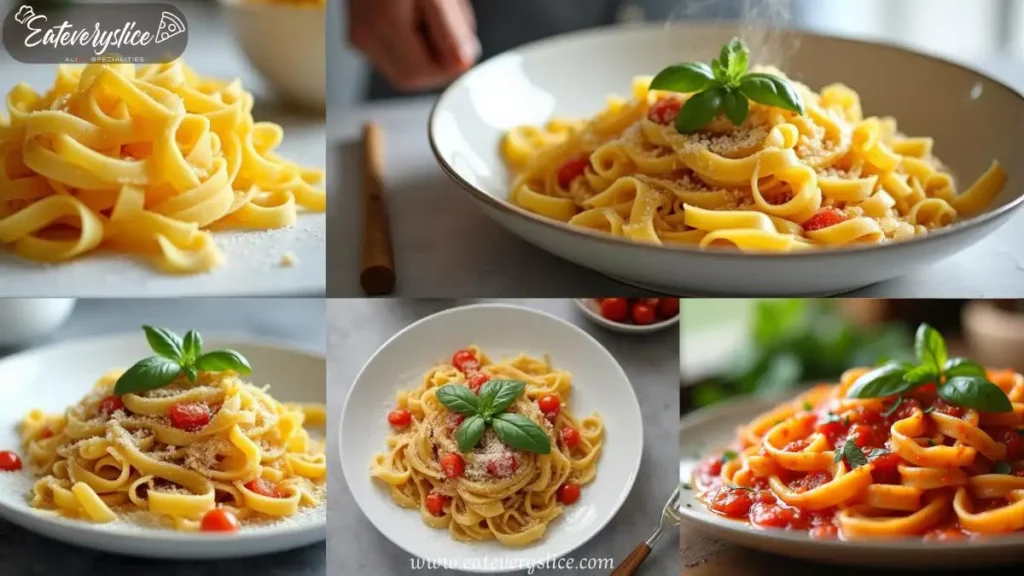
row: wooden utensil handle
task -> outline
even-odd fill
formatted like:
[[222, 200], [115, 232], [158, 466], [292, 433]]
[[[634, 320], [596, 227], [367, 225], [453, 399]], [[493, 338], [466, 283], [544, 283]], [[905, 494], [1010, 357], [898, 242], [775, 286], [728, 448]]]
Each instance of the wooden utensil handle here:
[[651, 547], [645, 543], [641, 543], [629, 554], [611, 574], [611, 576], [631, 576], [647, 558], [651, 551]]
[[372, 296], [390, 294], [394, 288], [396, 278], [386, 206], [383, 193], [384, 153], [383, 135], [379, 125], [369, 122], [364, 128], [363, 139], [363, 164], [364, 176], [363, 180], [364, 222], [360, 268], [360, 283], [365, 293]]

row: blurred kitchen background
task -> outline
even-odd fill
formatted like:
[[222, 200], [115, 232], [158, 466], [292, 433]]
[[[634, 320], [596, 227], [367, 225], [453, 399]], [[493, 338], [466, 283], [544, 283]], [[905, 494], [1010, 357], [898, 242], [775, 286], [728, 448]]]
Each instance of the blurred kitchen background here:
[[680, 405], [681, 414], [745, 394], [782, 395], [806, 382], [833, 381], [848, 368], [913, 357], [913, 336], [919, 324], [925, 321], [943, 333], [951, 355], [967, 356], [989, 367], [1024, 371], [1024, 300], [895, 300], [873, 299], [756, 299], [746, 300], [684, 299], [681, 304], [680, 368], [681, 372]]
[[[790, 14], [789, 26], [844, 35], [886, 40], [914, 47], [974, 65], [1003, 78], [1024, 77], [1024, 0], [623, 0], [617, 14], [620, 21], [683, 19], [687, 18], [738, 17], [747, 6], [777, 24], [781, 14]], [[327, 47], [329, 109], [332, 114], [359, 104], [366, 89], [367, 69], [361, 58], [347, 46], [346, 27], [347, 0], [332, 0], [328, 6]], [[602, 7], [614, 4], [614, 0], [565, 0], [584, 6]], [[551, 14], [538, 15], [538, 31], [543, 26], [552, 27]], [[526, 10], [530, 4], [549, 0], [517, 0], [516, 5]], [[501, 0], [475, 0], [493, 2]]]

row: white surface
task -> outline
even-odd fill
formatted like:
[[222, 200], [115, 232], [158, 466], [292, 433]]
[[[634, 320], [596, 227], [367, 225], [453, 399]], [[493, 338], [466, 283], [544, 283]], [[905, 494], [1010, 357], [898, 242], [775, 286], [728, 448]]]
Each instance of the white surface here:
[[[643, 429], [638, 401], [625, 372], [604, 347], [580, 329], [556, 317], [534, 310], [514, 306], [485, 304], [445, 310], [414, 323], [384, 344], [362, 368], [347, 396], [339, 427], [339, 451], [345, 479], [359, 507], [381, 533], [413, 556], [447, 562], [446, 566], [477, 572], [494, 573], [521, 569], [567, 554], [590, 539], [610, 521], [628, 495], [638, 472], [643, 449]], [[452, 540], [446, 530], [433, 529], [424, 524], [417, 511], [401, 508], [394, 503], [386, 489], [369, 477], [369, 466], [374, 454], [384, 450], [389, 429], [385, 416], [393, 406], [396, 391], [416, 387], [426, 371], [434, 364], [473, 342], [493, 358], [503, 358], [525, 352], [534, 355], [549, 354], [553, 364], [573, 374], [573, 409], [576, 414], [599, 413], [605, 422], [605, 440], [594, 481], [582, 489], [581, 499], [551, 524], [541, 541], [522, 548], [505, 547], [496, 542], [465, 543]]]
[[[133, 525], [123, 521], [101, 524], [59, 517], [30, 507], [28, 503], [35, 477], [26, 469], [13, 473], [0, 473], [0, 517], [45, 536], [84, 547], [121, 554], [179, 560], [243, 557], [290, 549], [324, 540], [326, 532], [326, 505], [321, 506], [272, 525], [242, 528], [234, 535], [177, 532]], [[16, 450], [21, 445], [15, 428], [27, 412], [37, 408], [49, 412], [62, 412], [85, 396], [98, 378], [111, 369], [128, 366], [152, 353], [141, 332], [73, 341], [27, 351], [0, 360], [0, 443], [0, 447]], [[205, 338], [204, 348], [231, 348], [242, 352], [251, 362], [254, 371], [248, 379], [256, 384], [271, 384], [271, 394], [283, 401], [326, 402], [326, 362], [323, 356], [279, 346], [211, 334]]]
[[639, 335], [648, 334], [671, 328], [679, 328], [679, 320], [678, 316], [646, 325], [615, 322], [605, 318], [600, 313], [600, 305], [592, 298], [578, 299], [573, 301], [589, 320], [607, 329], [626, 334], [634, 334]]
[[[216, 232], [213, 237], [226, 256], [225, 264], [209, 273], [188, 276], [166, 275], [140, 260], [110, 254], [90, 254], [75, 261], [59, 265], [43, 265], [19, 259], [7, 245], [0, 246], [0, 296], [153, 297], [318, 294], [325, 291], [326, 219], [325, 214], [301, 213], [294, 227], [280, 230]], [[186, 62], [203, 75], [226, 78], [241, 78], [244, 86], [257, 96], [253, 114], [257, 120], [276, 122], [284, 128], [284, 139], [278, 151], [284, 157], [311, 167], [325, 168], [325, 115], [309, 116], [284, 108], [269, 97], [271, 91], [249, 64], [235, 44], [217, 7], [194, 3], [181, 3], [177, 6], [186, 14], [190, 42], [184, 56]], [[24, 82], [41, 92], [53, 85], [55, 65], [27, 65], [16, 62], [0, 49], [0, 94], [5, 95], [17, 83]], [[292, 252], [300, 261], [292, 267], [282, 267], [279, 260], [287, 252]]]
[[52, 332], [65, 323], [73, 311], [75, 303], [75, 299], [1, 299], [0, 304], [0, 328], [0, 347], [10, 346], [37, 338]]
[[[506, 130], [525, 124], [542, 124], [552, 117], [578, 117], [599, 112], [608, 93], [625, 93], [633, 76], [652, 73], [682, 57], [706, 60], [737, 31], [731, 26], [677, 25], [666, 35], [660, 25], [587, 31], [538, 42], [491, 59], [455, 81], [438, 100], [430, 121], [430, 141], [442, 166], [492, 219], [532, 243], [573, 262], [631, 282], [673, 292], [733, 295], [829, 295], [862, 288], [944, 260], [998, 230], [1024, 202], [1020, 168], [1024, 161], [1015, 139], [1024, 128], [1024, 97], [977, 73], [899, 49], [795, 33], [794, 39], [780, 44], [800, 46], [786, 62], [787, 73], [814, 86], [842, 80], [860, 91], [867, 111], [894, 115], [908, 132], [936, 137], [938, 154], [968, 183], [998, 158], [1010, 172], [1011, 184], [987, 214], [912, 241], [862, 248], [789, 254], [749, 254], [720, 250], [699, 251], [690, 247], [641, 245], [534, 215], [507, 202], [510, 178], [501, 157], [499, 143]], [[931, 96], [926, 107], [916, 104], [924, 80], [941, 79], [944, 97]], [[839, 74], [831, 64], [838, 57], [849, 61]], [[581, 68], [589, 71], [584, 75], [573, 73]], [[1024, 281], [1015, 290], [1024, 293]], [[1002, 273], [1021, 272], [1009, 267]]]
[[[1024, 558], [1024, 534], [970, 540], [927, 543], [920, 539], [874, 541], [814, 540], [806, 532], [750, 528], [748, 524], [723, 517], [711, 512], [697, 499], [692, 489], [683, 489], [678, 510], [685, 521], [694, 524], [715, 537], [743, 546], [775, 554], [835, 564], [917, 569], [936, 568], [971, 567], [1001, 563]], [[680, 478], [685, 487], [692, 484], [692, 474], [701, 459], [727, 448], [735, 438], [737, 426], [749, 424], [756, 416], [771, 409], [776, 403], [752, 398], [741, 398], [685, 416], [680, 423]]]

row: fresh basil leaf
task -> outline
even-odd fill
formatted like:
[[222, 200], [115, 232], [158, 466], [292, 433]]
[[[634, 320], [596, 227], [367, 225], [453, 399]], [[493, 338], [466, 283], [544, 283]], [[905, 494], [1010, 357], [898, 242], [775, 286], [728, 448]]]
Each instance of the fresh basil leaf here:
[[191, 383], [195, 383], [197, 379], [198, 374], [196, 368], [191, 366], [182, 367], [182, 372]]
[[733, 89], [729, 89], [725, 91], [722, 103], [723, 111], [733, 124], [738, 127], [744, 123], [749, 114], [749, 101], [746, 96]]
[[871, 370], [857, 379], [847, 392], [847, 398], [881, 398], [900, 395], [913, 389], [915, 385], [907, 382], [904, 377], [908, 370], [905, 365], [897, 364], [887, 364], [887, 365]]
[[751, 100], [765, 105], [779, 108], [802, 115], [807, 113], [801, 96], [788, 81], [773, 75], [762, 73], [751, 73], [743, 77], [738, 86], [739, 90]]
[[1004, 413], [1013, 411], [1012, 404], [1004, 392], [999, 387], [983, 378], [967, 376], [958, 376], [950, 379], [938, 387], [938, 394], [949, 403], [975, 410], [992, 413]]
[[957, 376], [975, 376], [987, 379], [987, 370], [978, 363], [968, 359], [967, 358], [949, 358], [943, 366], [943, 370], [948, 379]]
[[879, 448], [876, 448], [871, 450], [871, 451], [868, 455], [869, 461], [872, 461], [882, 456], [887, 455], [891, 453], [887, 450]]
[[134, 393], [163, 387], [171, 383], [181, 371], [181, 367], [176, 361], [160, 356], [153, 356], [140, 361], [124, 372], [115, 384], [114, 395], [119, 396], [130, 393]]
[[233, 350], [216, 350], [211, 352], [204, 354], [195, 359], [194, 367], [200, 370], [218, 372], [228, 370], [232, 370], [241, 374], [247, 374], [251, 373], [251, 367], [247, 359], [238, 352]]
[[739, 456], [735, 451], [731, 450], [727, 450], [722, 454], [721, 459], [721, 463], [727, 463], [733, 460]]
[[804, 402], [802, 406], [803, 410], [807, 412], [809, 412], [813, 411], [814, 407], [814, 405], [810, 402]]
[[476, 414], [464, 420], [460, 425], [456, 433], [456, 438], [460, 452], [467, 453], [473, 450], [479, 442], [485, 430], [486, 426], [483, 416]]
[[181, 360], [183, 347], [181, 338], [173, 332], [163, 328], [144, 325], [143, 328], [148, 342], [152, 350], [160, 356], [177, 361]]
[[689, 93], [701, 92], [717, 84], [714, 72], [707, 64], [694, 62], [671, 66], [661, 71], [652, 81], [650, 85], [650, 90], [673, 92], [688, 94]]
[[500, 440], [511, 448], [538, 454], [549, 454], [551, 450], [550, 440], [542, 428], [525, 416], [515, 413], [504, 413], [493, 416], [492, 427]]
[[883, 416], [888, 417], [894, 414], [899, 408], [902, 404], [904, 400], [904, 396], [899, 396], [896, 401], [887, 409], [883, 412]]
[[939, 373], [934, 366], [923, 364], [910, 369], [904, 376], [904, 380], [908, 383], [916, 387], [929, 383], [937, 383], [940, 379]]
[[734, 38], [723, 47], [719, 59], [725, 70], [726, 77], [731, 85], [734, 85], [748, 72], [750, 52], [745, 43], [740, 38]]
[[848, 438], [843, 447], [843, 456], [852, 470], [868, 464], [868, 460], [852, 438]]
[[947, 361], [947, 349], [944, 340], [939, 332], [928, 324], [922, 323], [919, 327], [915, 337], [915, 352], [918, 362], [923, 365], [932, 366], [937, 373], [943, 369]]
[[475, 415], [479, 413], [479, 399], [470, 389], [464, 386], [450, 384], [442, 386], [436, 390], [435, 394], [438, 400], [445, 406], [451, 410], [458, 413], [468, 415]]
[[196, 330], [190, 330], [185, 335], [183, 342], [183, 355], [182, 357], [183, 363], [193, 365], [200, 355], [203, 341], [201, 336]]
[[833, 462], [838, 463], [842, 460], [843, 456], [843, 446], [835, 447], [834, 453], [834, 457]]
[[712, 61], [711, 66], [712, 71], [717, 81], [723, 85], [727, 84], [729, 80], [728, 75], [728, 69], [725, 62], [718, 58], [717, 58]]
[[488, 416], [503, 412], [525, 391], [526, 382], [514, 380], [489, 380], [481, 389], [479, 394], [480, 400], [480, 411]]
[[712, 89], [692, 96], [686, 101], [676, 119], [675, 125], [678, 132], [682, 134], [691, 134], [698, 131], [708, 125], [718, 114], [723, 102], [723, 89]]
[[996, 461], [993, 469], [994, 473], [1008, 475], [1012, 473], [1012, 469], [1009, 463], [1005, 461]]

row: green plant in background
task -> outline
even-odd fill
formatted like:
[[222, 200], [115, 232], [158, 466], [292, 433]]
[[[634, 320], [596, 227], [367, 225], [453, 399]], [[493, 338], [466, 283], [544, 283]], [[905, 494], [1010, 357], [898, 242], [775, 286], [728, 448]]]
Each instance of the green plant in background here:
[[891, 361], [913, 360], [914, 354], [911, 336], [901, 325], [887, 325], [866, 327], [855, 325], [841, 316], [834, 301], [808, 299], [758, 300], [751, 325], [750, 342], [733, 361], [729, 370], [721, 375], [699, 382], [694, 389], [693, 400], [697, 407], [707, 406], [736, 395], [755, 394], [770, 396], [780, 395], [807, 382], [833, 380], [849, 367], [874, 366]]

